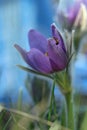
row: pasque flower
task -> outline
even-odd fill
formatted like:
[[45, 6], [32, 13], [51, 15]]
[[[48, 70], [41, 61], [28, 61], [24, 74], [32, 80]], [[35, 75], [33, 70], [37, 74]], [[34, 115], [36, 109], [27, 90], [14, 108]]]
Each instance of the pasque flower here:
[[39, 71], [39, 72], [47, 74], [59, 71], [65, 69], [65, 68], [67, 65], [68, 60], [67, 51], [65, 46], [64, 41], [60, 33], [57, 29], [55, 25], [56, 24], [52, 24], [51, 28], [52, 30], [52, 38], [46, 39], [42, 34], [37, 31], [32, 29], [32, 30], [29, 31], [28, 36], [30, 48], [30, 51], [27, 51], [23, 49], [18, 45], [16, 44], [14, 45], [15, 47], [20, 53], [27, 64], [31, 66], [31, 67], [37, 71]]
[[56, 21], [57, 19], [59, 23], [59, 20], [61, 22], [63, 26], [70, 28], [68, 29], [72, 29], [72, 28], [74, 25], [75, 24], [83, 26], [81, 24], [83, 21], [87, 23], [87, 21], [84, 20], [87, 20], [87, 8], [86, 10], [87, 6], [87, 0], [70, 0], [72, 1], [65, 0], [61, 0], [58, 6], [56, 14]]

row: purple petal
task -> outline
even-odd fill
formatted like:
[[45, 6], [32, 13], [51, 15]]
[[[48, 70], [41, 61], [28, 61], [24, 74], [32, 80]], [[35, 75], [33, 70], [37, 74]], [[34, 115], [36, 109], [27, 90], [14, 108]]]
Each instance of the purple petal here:
[[41, 72], [44, 73], [51, 73], [53, 71], [49, 60], [48, 56], [45, 56], [42, 52], [37, 49], [33, 48], [29, 51], [31, 52], [26, 52], [26, 50], [22, 49], [19, 45], [15, 44], [14, 47], [18, 50], [25, 61], [26, 63], [36, 70]]
[[15, 44], [14, 46], [19, 52], [25, 61], [27, 64], [28, 62], [28, 60], [27, 51], [20, 47], [19, 45]]
[[67, 14], [65, 15], [68, 17], [66, 17], [69, 22], [73, 24], [74, 24], [76, 17], [78, 14], [80, 7], [80, 1], [76, 1], [72, 7], [68, 9], [70, 10], [67, 10]]
[[36, 70], [41, 72], [44, 73], [51, 73], [53, 71], [49, 60], [49, 57], [44, 55], [42, 52], [37, 49], [33, 48], [32, 48], [29, 53], [27, 53], [29, 61], [28, 64], [31, 65], [32, 68], [36, 69]]
[[83, 2], [87, 8], [87, 0], [81, 0], [81, 2]]
[[66, 67], [68, 59], [67, 58], [65, 51], [58, 45], [56, 45], [56, 41], [53, 39], [49, 39], [48, 42], [48, 54], [51, 64], [53, 68], [53, 70], [60, 71], [58, 70], [62, 70]]
[[63, 39], [59, 31], [58, 31], [56, 26], [54, 25], [56, 24], [53, 24], [51, 25], [52, 29], [52, 34], [53, 38], [58, 40], [58, 42], [60, 45], [60, 47], [61, 45], [63, 49], [66, 53], [66, 50]]
[[32, 29], [32, 30], [29, 31], [28, 36], [30, 47], [30, 48], [34, 48], [38, 49], [44, 53], [46, 52], [47, 48], [47, 40], [42, 34], [37, 31]]

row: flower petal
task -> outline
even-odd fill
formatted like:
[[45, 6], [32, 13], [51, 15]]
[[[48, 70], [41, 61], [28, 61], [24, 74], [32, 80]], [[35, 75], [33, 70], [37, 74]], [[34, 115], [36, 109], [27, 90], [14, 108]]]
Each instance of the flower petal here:
[[44, 53], [46, 52], [47, 48], [47, 40], [42, 34], [37, 31], [32, 29], [32, 30], [29, 31], [28, 36], [30, 47], [30, 48], [34, 48], [38, 49]]
[[14, 46], [19, 52], [25, 61], [27, 64], [28, 62], [28, 60], [27, 51], [20, 47], [19, 45], [15, 44]]
[[31, 52], [26, 52], [26, 50], [22, 49], [19, 45], [15, 44], [14, 47], [18, 50], [25, 61], [26, 63], [36, 70], [41, 72], [44, 73], [51, 73], [53, 71], [48, 57], [43, 54], [42, 52], [37, 49], [33, 48], [29, 51]]
[[51, 64], [53, 68], [53, 70], [59, 71], [57, 70], [62, 70], [66, 67], [68, 60], [68, 59], [65, 52], [64, 51], [59, 45], [56, 45], [56, 41], [53, 39], [49, 39], [48, 42], [48, 54]]
[[59, 45], [62, 46], [63, 49], [66, 53], [66, 50], [63, 39], [60, 33], [57, 29], [56, 25], [54, 24], [51, 25], [52, 29], [52, 34], [53, 38], [58, 40]]
[[37, 49], [33, 48], [32, 48], [29, 53], [27, 53], [29, 61], [29, 63], [28, 64], [32, 66], [30, 67], [32, 67], [38, 71], [42, 72], [43, 73], [51, 73], [53, 71], [49, 60], [49, 57], [44, 55], [42, 52]]

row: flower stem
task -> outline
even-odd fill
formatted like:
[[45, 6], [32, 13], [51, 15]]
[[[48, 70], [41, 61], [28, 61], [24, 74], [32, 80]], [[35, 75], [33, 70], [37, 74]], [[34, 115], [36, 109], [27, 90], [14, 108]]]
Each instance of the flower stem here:
[[70, 128], [72, 130], [76, 129], [75, 128], [74, 114], [74, 105], [73, 100], [72, 91], [65, 94], [66, 105], [67, 113], [67, 124], [68, 122], [67, 127]]
[[67, 127], [67, 111], [65, 101], [63, 103], [62, 111], [61, 120], [61, 124], [62, 126]]
[[[52, 88], [51, 97], [50, 104], [50, 108], [48, 116], [48, 120], [52, 119], [51, 118], [52, 110], [52, 108], [55, 98], [54, 94], [55, 84], [55, 79], [54, 79]], [[56, 107], [56, 106], [55, 105], [55, 107]]]

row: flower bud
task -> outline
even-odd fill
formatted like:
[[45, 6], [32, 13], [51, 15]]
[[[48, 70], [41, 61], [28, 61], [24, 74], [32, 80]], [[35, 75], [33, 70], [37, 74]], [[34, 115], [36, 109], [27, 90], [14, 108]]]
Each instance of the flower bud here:
[[60, 23], [61, 26], [69, 30], [73, 30], [71, 29], [74, 28], [80, 27], [81, 31], [84, 31], [86, 29], [87, 23], [87, 0], [70, 0], [72, 1], [64, 0], [60, 0], [58, 7], [56, 11], [56, 15], [55, 20], [59, 23]]

